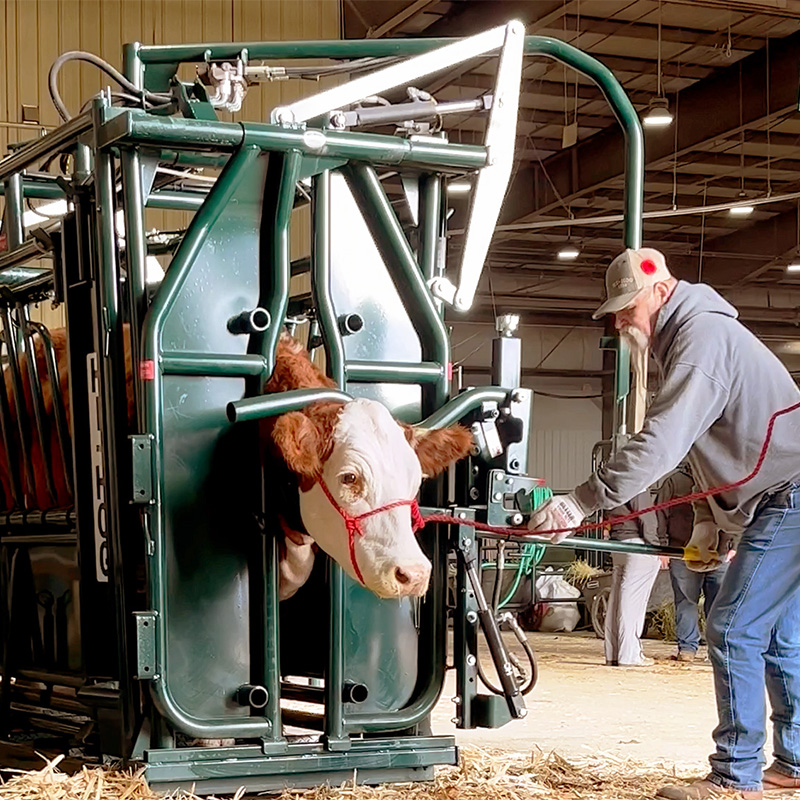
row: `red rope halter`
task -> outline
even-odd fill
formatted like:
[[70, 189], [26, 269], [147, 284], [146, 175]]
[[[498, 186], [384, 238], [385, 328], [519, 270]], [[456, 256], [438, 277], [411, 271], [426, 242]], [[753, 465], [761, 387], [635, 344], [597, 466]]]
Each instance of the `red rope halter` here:
[[341, 507], [330, 492], [321, 476], [318, 482], [328, 500], [344, 520], [348, 535], [348, 543], [351, 563], [358, 579], [363, 586], [365, 582], [357, 561], [355, 546], [355, 539], [356, 535], [364, 537], [364, 531], [361, 522], [365, 519], [401, 506], [410, 506], [412, 533], [424, 527], [425, 523], [423, 519], [416, 499], [398, 500], [389, 503], [361, 514], [354, 516]]

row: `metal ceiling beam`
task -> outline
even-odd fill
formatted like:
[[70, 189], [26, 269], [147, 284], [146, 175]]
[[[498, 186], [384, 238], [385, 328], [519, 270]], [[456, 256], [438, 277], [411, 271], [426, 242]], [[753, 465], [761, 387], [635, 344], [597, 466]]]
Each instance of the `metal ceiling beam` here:
[[366, 33], [366, 38], [379, 38], [393, 31], [400, 26], [417, 16], [430, 6], [439, 1], [437, 0], [416, 0], [406, 7], [375, 28], [368, 29]]
[[[757, 124], [769, 116], [780, 114], [797, 107], [798, 74], [800, 70], [800, 33], [771, 42], [769, 59], [770, 107], [766, 104], [767, 63], [765, 50], [758, 51], [725, 70], [693, 85], [680, 93], [677, 144], [679, 154], [713, 139], [728, 136], [740, 127]], [[561, 204], [558, 195], [567, 205], [571, 198], [594, 190], [623, 173], [624, 143], [621, 129], [615, 125], [546, 160], [543, 166], [538, 164], [519, 171], [509, 190], [500, 223], [515, 221], [535, 213], [544, 213]], [[648, 135], [646, 153], [647, 163], [657, 163], [673, 153], [673, 130]], [[740, 90], [742, 98], [741, 122], [739, 110]]]
[[563, 9], [563, 2], [520, 0], [470, 0], [466, 2], [455, 3], [453, 9], [439, 20], [428, 27], [424, 32], [424, 36], [468, 36], [517, 18], [527, 26], [552, 12]]
[[[601, 34], [613, 36], [658, 41], [659, 25], [624, 20], [619, 18], [599, 18], [582, 14], [580, 16], [569, 14], [565, 17], [567, 30], [574, 31], [577, 25], [582, 33], [591, 34]], [[660, 32], [662, 42], [699, 46], [714, 47], [724, 43], [726, 35], [724, 30], [712, 31], [661, 25]], [[760, 49], [763, 45], [763, 37], [735, 34], [733, 50], [752, 51]]]
[[[702, 280], [716, 286], [728, 286], [740, 283], [749, 276], [775, 261], [776, 256], [797, 253], [800, 230], [798, 226], [798, 211], [793, 209], [723, 236], [708, 240], [705, 245], [714, 252], [713, 256], [703, 258]], [[669, 260], [670, 267], [677, 276], [696, 279], [698, 272], [699, 256], [673, 256]]]

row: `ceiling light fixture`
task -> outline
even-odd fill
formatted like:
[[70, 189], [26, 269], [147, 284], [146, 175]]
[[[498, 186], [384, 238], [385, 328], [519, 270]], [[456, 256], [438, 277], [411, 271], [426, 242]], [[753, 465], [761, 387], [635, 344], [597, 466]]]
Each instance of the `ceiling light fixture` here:
[[580, 252], [575, 246], [571, 245], [566, 245], [559, 250], [556, 257], [560, 260], [574, 260], [579, 256]]
[[653, 97], [648, 106], [648, 110], [642, 119], [642, 123], [648, 127], [664, 127], [669, 125], [673, 120], [673, 116], [669, 109], [668, 100], [664, 97]]
[[739, 217], [748, 216], [754, 212], [754, 206], [747, 203], [747, 197], [744, 191], [739, 193], [739, 198], [740, 202], [736, 205], [731, 206], [729, 210], [729, 215]]
[[800, 263], [791, 263], [786, 268], [787, 273], [800, 273]]

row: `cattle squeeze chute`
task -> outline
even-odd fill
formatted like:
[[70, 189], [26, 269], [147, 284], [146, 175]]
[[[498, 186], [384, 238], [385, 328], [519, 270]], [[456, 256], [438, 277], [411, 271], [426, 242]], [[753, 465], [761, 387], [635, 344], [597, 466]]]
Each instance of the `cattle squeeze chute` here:
[[[532, 393], [520, 387], [520, 343], [506, 319], [493, 349], [492, 385], [451, 393], [452, 367], [445, 313], [469, 311], [511, 174], [520, 81], [525, 57], [550, 56], [590, 76], [603, 91], [628, 135], [625, 246], [639, 246], [641, 240], [642, 138], [636, 114], [611, 73], [597, 61], [557, 39], [526, 37], [519, 23], [462, 40], [370, 40], [125, 47], [123, 95], [108, 90], [72, 119], [57, 94], [58, 74], [51, 81], [65, 124], [0, 160], [6, 250], [0, 252], [5, 392], [0, 392], [0, 431], [5, 455], [0, 519], [3, 683], [0, 686], [0, 750], [5, 763], [40, 745], [43, 730], [53, 745], [86, 757], [137, 760], [154, 787], [250, 792], [349, 780], [376, 782], [429, 778], [435, 765], [458, 759], [453, 736], [431, 735], [430, 714], [443, 689], [448, 664], [448, 616], [453, 620], [454, 720], [462, 728], [501, 725], [525, 714], [520, 664], [511, 664], [475, 571], [479, 542], [468, 520], [520, 526], [525, 511], [548, 494], [536, 480], [526, 476]], [[498, 57], [496, 84], [490, 95], [444, 103], [412, 87], [427, 76], [478, 57]], [[337, 85], [274, 109], [268, 123], [219, 120], [217, 111], [237, 111], [256, 83], [310, 76]], [[446, 275], [448, 181], [469, 176], [474, 181], [455, 280]], [[422, 473], [435, 474], [460, 455], [430, 434], [461, 422], [474, 436], [467, 456], [446, 476], [424, 478], [419, 498], [422, 513], [449, 514], [453, 524], [428, 525], [411, 540]], [[285, 383], [269, 393], [288, 347], [287, 330], [324, 366], [316, 382]], [[450, 143], [445, 133], [449, 113], [485, 114], [485, 141], [480, 146]], [[501, 683], [492, 694], [479, 692], [478, 631], [483, 628]], [[55, 300], [64, 310], [64, 331], [31, 321], [31, 307]], [[190, 219], [178, 231], [150, 230], [150, 209], [176, 209]], [[56, 218], [26, 224], [25, 204], [44, 199], [66, 203]], [[390, 523], [411, 542], [400, 557]], [[293, 238], [305, 246], [306, 258], [290, 258]], [[150, 280], [154, 258], [164, 268], [163, 278]], [[184, 64], [196, 67], [197, 80], [182, 79]], [[455, 572], [453, 600], [448, 604], [448, 572]]]

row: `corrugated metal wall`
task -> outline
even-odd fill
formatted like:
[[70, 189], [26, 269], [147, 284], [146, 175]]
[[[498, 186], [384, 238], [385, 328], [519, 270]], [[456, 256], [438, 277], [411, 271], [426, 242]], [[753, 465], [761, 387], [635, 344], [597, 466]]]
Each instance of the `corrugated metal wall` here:
[[[0, 20], [0, 155], [6, 153], [9, 144], [31, 139], [61, 123], [48, 92], [48, 71], [54, 59], [67, 50], [85, 50], [100, 55], [118, 69], [122, 68], [122, 44], [135, 41], [153, 45], [198, 42], [338, 39], [340, 35], [340, 0], [2, 0], [3, 16]], [[252, 87], [237, 118], [265, 122], [272, 107], [321, 90], [325, 84], [291, 81]], [[61, 97], [72, 114], [77, 113], [84, 102], [110, 82], [95, 67], [71, 62], [62, 69], [59, 81]], [[299, 211], [292, 225], [292, 257], [308, 253], [309, 224], [307, 211]], [[147, 211], [146, 228], [173, 229], [186, 225], [186, 215], [177, 212]], [[52, 327], [63, 324], [61, 312], [41, 307], [33, 315]], [[23, 106], [31, 106], [41, 125], [23, 124]]]
[[[68, 50], [89, 50], [121, 69], [121, 44], [134, 41], [150, 44], [201, 42], [313, 39], [338, 39], [340, 29], [340, 0], [3, 0], [3, 16], [0, 26], [0, 146], [4, 153], [8, 143], [31, 138], [37, 134], [35, 128], [8, 128], [22, 122], [22, 104], [38, 107], [40, 123], [45, 126], [58, 125], [59, 118], [50, 101], [47, 85], [48, 68], [58, 55]], [[75, 113], [83, 102], [108, 83], [95, 68], [72, 64], [63, 69], [60, 84], [62, 96], [68, 108]], [[249, 94], [243, 113], [245, 119], [263, 119], [271, 107], [304, 93], [319, 90], [317, 84], [275, 83]]]

